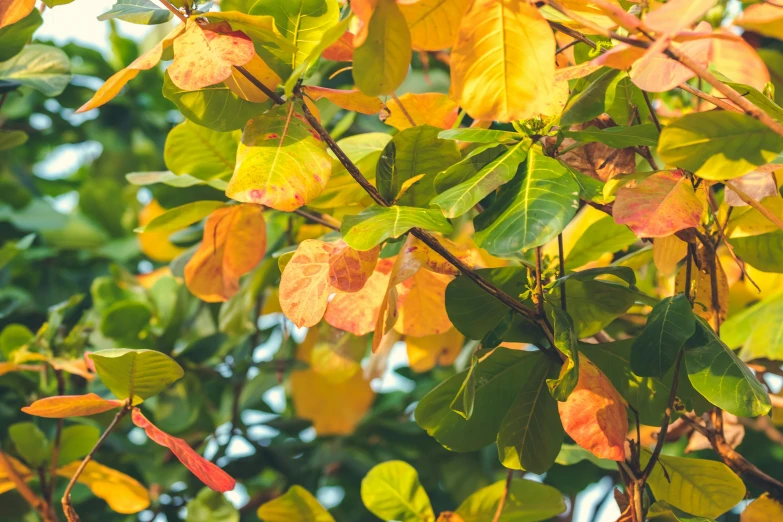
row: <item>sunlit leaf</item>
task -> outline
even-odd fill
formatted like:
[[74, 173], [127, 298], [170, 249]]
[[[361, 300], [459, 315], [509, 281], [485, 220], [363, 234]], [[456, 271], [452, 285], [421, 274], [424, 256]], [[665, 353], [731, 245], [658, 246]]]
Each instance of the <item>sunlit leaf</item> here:
[[161, 24], [171, 20], [173, 14], [167, 9], [163, 9], [157, 5], [148, 0], [117, 0], [110, 10], [98, 16], [98, 20], [103, 21], [111, 19], [117, 19], [136, 24], [149, 25]]
[[308, 96], [315, 100], [325, 98], [341, 108], [351, 111], [359, 112], [365, 114], [376, 114], [382, 110], [383, 104], [378, 98], [364, 95], [359, 90], [342, 90], [313, 86], [306, 86], [302, 89]]
[[110, 400], [104, 399], [93, 393], [83, 395], [65, 396], [55, 396], [37, 400], [28, 406], [21, 409], [26, 413], [40, 417], [57, 418], [61, 418], [92, 415], [118, 408], [123, 406], [124, 402], [120, 400]]
[[503, 496], [507, 496], [498, 522], [532, 522], [549, 520], [566, 511], [566, 504], [561, 494], [555, 488], [535, 481], [517, 478], [512, 481], [506, 495], [504, 480], [483, 488], [469, 496], [459, 507], [456, 512], [464, 522], [485, 522], [493, 519]]
[[170, 357], [160, 352], [152, 350], [108, 349], [91, 353], [89, 357], [94, 363], [96, 372], [106, 387], [120, 399], [131, 399], [133, 404], [137, 404], [165, 389], [168, 385], [182, 377], [184, 373], [183, 369]]
[[315, 497], [302, 487], [297, 485], [292, 485], [286, 493], [260, 506], [257, 512], [258, 517], [267, 522], [289, 522], [297, 520], [312, 522], [334, 522], [334, 518], [319, 504]]
[[[133, 514], [145, 510], [150, 504], [149, 495], [146, 488], [132, 477], [94, 461], [89, 461], [77, 480], [88, 487], [94, 495], [105, 500], [113, 511], [123, 514]], [[58, 469], [57, 474], [67, 479], [72, 478], [82, 463], [81, 461], [75, 461]]]
[[384, 207], [373, 205], [354, 216], [346, 216], [343, 220], [341, 230], [343, 234], [343, 238], [348, 245], [358, 250], [369, 250], [387, 239], [399, 237], [415, 227], [430, 231], [439, 232], [446, 234], [451, 232], [451, 224], [436, 210], [400, 206]]
[[418, 475], [415, 469], [408, 463], [401, 461], [389, 461], [374, 466], [362, 480], [361, 491], [362, 501], [371, 512], [382, 519], [404, 522], [423, 522], [435, 519], [428, 495], [419, 482]]
[[[428, 125], [443, 129], [450, 129], [454, 124], [458, 115], [458, 105], [445, 94], [439, 93], [406, 93], [398, 97], [399, 102], [394, 99], [387, 100], [387, 106], [391, 114], [383, 121], [400, 131], [414, 126], [408, 117], [417, 125]], [[418, 1], [416, 5], [427, 3]], [[444, 5], [451, 2], [443, 2]], [[443, 139], [447, 139], [439, 135]]]

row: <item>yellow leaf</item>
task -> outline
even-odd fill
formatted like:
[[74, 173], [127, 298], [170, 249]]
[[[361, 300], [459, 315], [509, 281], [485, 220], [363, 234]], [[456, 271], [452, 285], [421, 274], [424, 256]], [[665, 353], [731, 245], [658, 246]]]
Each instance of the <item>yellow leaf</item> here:
[[[337, 384], [311, 369], [293, 372], [291, 376], [292, 398], [298, 416], [312, 421], [315, 429], [319, 436], [332, 435], [346, 435], [352, 433], [372, 404], [375, 394], [361, 372], [357, 372], [351, 377]], [[313, 352], [310, 347], [316, 342], [317, 334], [316, 330], [311, 330], [306, 339], [298, 348], [297, 358], [311, 364]]]
[[399, 304], [399, 318], [394, 328], [400, 333], [417, 337], [421, 337], [445, 332], [451, 328], [452, 324], [447, 315], [445, 305], [445, 293], [446, 287], [453, 277], [424, 270], [419, 270], [414, 276], [401, 284], [408, 292], [401, 292]]
[[653, 257], [655, 266], [661, 275], [668, 276], [674, 274], [677, 268], [677, 264], [684, 258], [687, 253], [687, 243], [673, 235], [655, 238], [653, 245]]
[[[354, 41], [356, 47], [353, 54], [353, 73], [355, 82], [360, 91], [369, 96], [377, 96], [392, 93], [403, 81], [407, 74], [412, 55], [410, 32], [407, 23], [398, 6], [394, 0], [378, 0], [365, 28], [367, 36], [360, 45], [357, 40], [362, 40], [359, 35]], [[361, 16], [357, 11], [357, 16]]]
[[[152, 260], [165, 262], [170, 261], [186, 250], [176, 246], [169, 241], [168, 236], [171, 234], [165, 230], [160, 232], [146, 232], [138, 234], [138, 239], [141, 251]], [[139, 212], [139, 226], [144, 226], [158, 216], [167, 211], [154, 199]]]
[[366, 338], [358, 337], [346, 332], [341, 331], [330, 326], [326, 325], [319, 329], [318, 338], [312, 350], [310, 362], [311, 369], [316, 373], [335, 383], [343, 382], [361, 370], [361, 361], [367, 349], [367, 343]]
[[194, 91], [220, 83], [230, 77], [234, 66], [240, 66], [249, 62], [255, 55], [253, 43], [242, 31], [232, 31], [229, 25], [225, 22], [208, 26], [200, 26], [195, 19], [189, 19], [184, 33], [174, 41], [174, 60], [167, 70], [172, 83], [179, 88], [186, 91]]
[[458, 41], [451, 53], [451, 96], [475, 119], [497, 120], [504, 122], [527, 119], [545, 111], [550, 102], [554, 81], [554, 67], [555, 38], [549, 25], [533, 5], [516, 0], [476, 0], [472, 7], [463, 18]]
[[140, 56], [129, 65], [112, 76], [98, 89], [91, 99], [77, 110], [76, 113], [81, 113], [101, 106], [113, 99], [129, 81], [136, 77], [141, 70], [149, 70], [158, 64], [162, 56], [165, 49], [169, 48], [184, 29], [184, 25], [178, 25], [175, 29], [170, 32], [164, 39], [148, 51]]
[[283, 211], [292, 211], [306, 204], [319, 195], [328, 182], [331, 172], [332, 162], [320, 137], [308, 124], [295, 103], [291, 102], [272, 109], [257, 119], [249, 121], [245, 128], [237, 152], [236, 167], [225, 194], [235, 200], [250, 203], [256, 203]]
[[735, 23], [744, 29], [759, 33], [765, 36], [779, 39], [783, 39], [783, 11], [776, 5], [761, 3], [762, 4], [751, 5], [744, 8], [742, 15]]
[[455, 41], [462, 16], [470, 5], [471, 0], [417, 0], [419, 1], [405, 3], [399, 2], [400, 9], [407, 22], [411, 35], [412, 47], [417, 50], [435, 51], [451, 47]]
[[453, 327], [445, 333], [421, 337], [406, 337], [405, 339], [410, 368], [417, 372], [425, 372], [436, 366], [449, 366], [454, 363], [464, 344], [464, 337]]
[[35, 0], [2, 0], [0, 3], [0, 29], [16, 22], [27, 16], [35, 6]]
[[402, 107], [406, 110], [413, 121], [418, 125], [425, 124], [444, 129], [452, 128], [458, 115], [459, 108], [457, 104], [446, 95], [441, 93], [425, 93], [421, 94], [405, 93], [399, 97], [401, 108], [395, 99], [391, 99], [386, 103], [391, 113], [383, 122], [399, 130], [403, 130], [413, 126], [403, 112]]
[[740, 516], [740, 522], [768, 522], [776, 520], [783, 520], [783, 504], [776, 500], [765, 493], [765, 494], [755, 500], [747, 506]]
[[243, 204], [221, 208], [213, 212], [206, 221], [202, 243], [185, 268], [185, 283], [192, 293], [207, 302], [215, 302], [226, 301], [239, 290], [239, 278], [254, 268], [264, 256], [266, 247], [266, 230], [262, 212], [263, 208], [257, 205]]
[[388, 258], [378, 261], [375, 270], [361, 290], [354, 293], [339, 293], [329, 302], [324, 318], [326, 322], [335, 327], [349, 332], [358, 336], [366, 335], [374, 330], [379, 310], [385, 297], [395, 259]]
[[379, 113], [383, 107], [383, 103], [376, 97], [368, 96], [357, 90], [341, 90], [315, 86], [306, 86], [302, 88], [306, 94], [314, 100], [325, 98], [341, 108], [348, 110], [370, 115]]
[[[146, 509], [150, 503], [147, 490], [136, 480], [118, 471], [100, 464], [94, 461], [89, 461], [77, 481], [87, 486], [96, 496], [105, 500], [113, 511], [123, 514], [134, 514]], [[71, 479], [80, 465], [82, 461], [75, 461], [58, 469], [56, 474]]]
[[[225, 85], [235, 94], [244, 100], [256, 103], [262, 103], [268, 100], [268, 96], [259, 88], [256, 86], [234, 67], [232, 67], [230, 76], [224, 80]], [[242, 67], [264, 85], [273, 90], [282, 80], [256, 53], [252, 59]]]

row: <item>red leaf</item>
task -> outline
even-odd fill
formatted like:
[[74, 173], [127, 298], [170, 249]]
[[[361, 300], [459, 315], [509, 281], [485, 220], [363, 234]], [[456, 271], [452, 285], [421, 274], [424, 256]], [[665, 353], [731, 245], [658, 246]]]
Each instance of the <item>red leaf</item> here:
[[353, 60], [353, 45], [354, 35], [347, 30], [337, 41], [325, 49], [321, 55], [326, 59], [336, 61], [344, 61], [349, 62]]
[[600, 458], [622, 461], [625, 457], [624, 443], [628, 430], [628, 422], [623, 399], [608, 380], [595, 365], [582, 356], [580, 360], [578, 383], [565, 402], [558, 402], [558, 407], [564, 430], [577, 444]]
[[205, 459], [189, 446], [185, 440], [170, 435], [162, 431], [151, 423], [138, 409], [134, 408], [132, 412], [132, 420], [135, 425], [145, 430], [148, 437], [158, 444], [169, 448], [182, 463], [207, 486], [216, 491], [223, 493], [234, 489], [236, 481], [219, 467]]
[[60, 418], [84, 416], [88, 416], [105, 412], [117, 408], [122, 407], [124, 403], [120, 400], [106, 400], [94, 393], [90, 393], [85, 395], [65, 396], [58, 396], [50, 397], [36, 401], [28, 407], [23, 407], [22, 411], [31, 415], [49, 418]]

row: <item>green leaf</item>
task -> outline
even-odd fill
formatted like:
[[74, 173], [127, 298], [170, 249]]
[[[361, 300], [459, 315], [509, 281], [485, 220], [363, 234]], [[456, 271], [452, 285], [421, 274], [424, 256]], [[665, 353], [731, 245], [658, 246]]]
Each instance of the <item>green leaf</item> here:
[[301, 102], [293, 101], [272, 109], [260, 117], [247, 124], [237, 151], [236, 168], [225, 193], [228, 197], [242, 202], [259, 204], [283, 211], [292, 211], [309, 202], [320, 194], [329, 179], [331, 171], [331, 159], [327, 153], [325, 144], [305, 120], [301, 112]]
[[248, 102], [235, 94], [223, 83], [210, 86], [197, 91], [184, 91], [175, 86], [166, 72], [164, 77], [163, 96], [173, 102], [184, 116], [194, 123], [218, 132], [225, 132], [243, 128], [249, 120], [257, 117], [269, 109], [273, 102], [256, 103]]
[[605, 101], [605, 110], [618, 125], [628, 125], [635, 114], [638, 114], [639, 121], [649, 121], [649, 110], [641, 90], [635, 86], [630, 78], [627, 74], [623, 73], [614, 80], [609, 86], [606, 92]]
[[658, 152], [664, 162], [693, 172], [700, 177], [712, 180], [732, 179], [744, 175], [758, 167], [771, 161], [783, 150], [783, 138], [760, 122], [747, 115], [722, 111], [689, 114], [678, 119], [664, 128], [660, 138]]
[[5, 131], [0, 129], [0, 151], [7, 150], [20, 146], [27, 142], [28, 138], [28, 134], [26, 132], [19, 130]]
[[[329, 181], [323, 192], [307, 206], [315, 208], [335, 208], [357, 204], [368, 197], [365, 191], [353, 178], [341, 163], [329, 151], [332, 161], [332, 173]], [[348, 137], [337, 141], [338, 145], [358, 168], [367, 180], [371, 182], [375, 181], [376, 166], [383, 150], [392, 138], [388, 133], [372, 132]]]
[[[621, 285], [597, 280], [587, 280], [571, 279], [566, 284], [566, 296], [567, 310], [573, 321], [578, 338], [585, 338], [596, 334], [629, 309], [636, 300], [636, 293], [628, 288]], [[559, 288], [553, 291], [554, 296], [559, 299]]]
[[606, 253], [614, 253], [622, 250], [635, 243], [638, 239], [634, 233], [625, 225], [617, 225], [612, 217], [607, 215], [601, 218], [587, 228], [579, 237], [566, 255], [565, 266], [567, 270], [575, 269], [598, 259]]
[[765, 389], [752, 372], [716, 335], [702, 319], [697, 318], [696, 332], [686, 345], [685, 354], [685, 361], [689, 379], [694, 388], [713, 404], [739, 417], [754, 417], [767, 414], [771, 408], [769, 397]]
[[164, 151], [164, 160], [168, 169], [178, 175], [186, 174], [202, 180], [225, 177], [231, 174], [234, 170], [238, 144], [241, 137], [241, 132], [217, 132], [187, 120], [172, 129], [167, 136]]
[[341, 229], [344, 241], [355, 250], [368, 250], [387, 239], [399, 237], [415, 227], [446, 234], [451, 233], [451, 224], [436, 210], [397, 206], [383, 207], [372, 205], [356, 215], [343, 218]]
[[[648, 483], [657, 500], [662, 500], [688, 513], [709, 518], [715, 518], [731, 509], [744, 498], [746, 489], [742, 480], [724, 464], [717, 461], [661, 455], [650, 475]], [[641, 453], [641, 466], [646, 466], [651, 454], [646, 450]]]
[[757, 89], [749, 85], [731, 81], [731, 80], [719, 72], [715, 71], [716, 76], [725, 84], [741, 93], [747, 100], [756, 105], [766, 112], [775, 119], [779, 120], [783, 120], [783, 110], [780, 106]]
[[428, 522], [434, 520], [434, 514], [427, 494], [419, 482], [418, 474], [412, 466], [402, 461], [390, 461], [374, 466], [362, 480], [361, 489], [362, 500], [368, 510], [383, 520], [393, 520], [401, 522]]
[[575, 444], [563, 444], [557, 457], [554, 463], [564, 466], [574, 465], [586, 460], [592, 463], [596, 466], [604, 470], [613, 471], [617, 469], [617, 463], [611, 460], [598, 458], [594, 454]]
[[122, 341], [132, 342], [139, 339], [141, 332], [148, 328], [152, 315], [152, 311], [149, 306], [144, 303], [130, 299], [114, 302], [102, 315], [100, 326], [101, 333], [107, 337]]
[[8, 61], [0, 62], [0, 80], [16, 81], [23, 85], [39, 91], [47, 97], [54, 97], [61, 94], [70, 81], [71, 77], [70, 71], [71, 67], [69, 58], [63, 51], [56, 47], [39, 44], [30, 44], [25, 46], [23, 50]]
[[439, 206], [445, 217], [454, 218], [467, 212], [483, 199], [499, 187], [513, 179], [520, 164], [526, 159], [528, 150], [530, 146], [530, 141], [525, 140], [511, 146], [508, 150], [485, 166], [474, 175], [461, 183], [441, 193], [430, 202], [430, 206]]
[[201, 382], [195, 374], [190, 373], [158, 394], [155, 399], [154, 410], [156, 425], [163, 431], [174, 434], [186, 432], [198, 419], [202, 409], [203, 399]]
[[551, 394], [557, 401], [564, 402], [576, 386], [579, 373], [578, 340], [571, 317], [558, 306], [548, 299], [547, 307], [553, 318], [554, 342], [557, 349], [566, 356], [558, 378], [548, 380], [547, 384]]
[[463, 371], [441, 383], [426, 395], [419, 403], [415, 412], [415, 418], [418, 424], [447, 449], [459, 452], [475, 451], [495, 441], [501, 424], [518, 394], [521, 383], [526, 382], [536, 366], [536, 361], [547, 356], [539, 352], [530, 352], [511, 350], [499, 347], [476, 366], [476, 386], [474, 411], [469, 421], [451, 410], [450, 406], [466, 378], [468, 371]]
[[166, 232], [170, 233], [179, 230], [199, 221], [206, 217], [214, 211], [224, 206], [225, 202], [206, 200], [204, 201], [197, 201], [173, 208], [156, 217], [146, 225], [133, 230], [138, 233], [155, 231], [158, 232]]
[[[530, 480], [522, 479], [515, 479], [511, 482], [499, 522], [536, 522], [554, 519], [558, 515], [566, 511], [565, 501], [559, 491], [553, 487]], [[464, 522], [486, 522], [492, 520], [496, 512], [501, 499], [505, 494], [505, 481], [499, 481], [476, 492], [466, 499], [459, 507], [456, 512]]]
[[6, 360], [10, 360], [13, 352], [24, 346], [34, 340], [34, 334], [25, 326], [21, 324], [10, 324], [5, 326], [0, 334], [0, 351]]
[[633, 342], [631, 353], [631, 367], [634, 373], [640, 376], [661, 377], [673, 366], [679, 351], [688, 339], [694, 334], [696, 326], [695, 317], [692, 311], [690, 303], [684, 293], [663, 299], [653, 307], [643, 331]]
[[522, 140], [524, 136], [514, 132], [499, 130], [472, 128], [460, 128], [456, 129], [443, 130], [439, 133], [438, 137], [442, 139], [457, 140], [471, 143], [494, 144], [510, 143], [515, 141]]
[[566, 166], [573, 177], [579, 188], [579, 194], [582, 199], [602, 204], [608, 204], [613, 198], [604, 195], [605, 183], [599, 180]]
[[250, 10], [249, 15], [271, 15], [274, 19], [275, 25], [282, 35], [297, 48], [293, 53], [289, 50], [273, 50], [272, 53], [288, 66], [288, 72], [280, 77], [287, 78], [292, 70], [296, 68], [307, 58], [309, 54], [319, 43], [324, 33], [338, 22], [340, 11], [337, 0], [289, 0], [282, 2], [275, 0], [258, 0]]
[[265, 522], [289, 522], [294, 521], [323, 522], [334, 522], [334, 518], [318, 502], [307, 490], [297, 485], [292, 485], [285, 494], [262, 505], [258, 510], [257, 515]]
[[623, 148], [637, 146], [648, 146], [655, 147], [658, 143], [658, 131], [656, 126], [650, 123], [626, 127], [617, 126], [603, 129], [599, 129], [595, 127], [589, 127], [580, 131], [563, 131], [564, 136], [575, 140], [584, 143], [600, 142], [613, 148]]
[[547, 381], [557, 376], [559, 364], [547, 356], [540, 353], [533, 363], [525, 379], [518, 382], [519, 391], [502, 422], [497, 435], [497, 443], [499, 458], [504, 466], [511, 469], [522, 469], [539, 474], [546, 472], [553, 464], [558, 454], [564, 437], [564, 433], [558, 412], [557, 403], [548, 390]]
[[778, 231], [752, 236], [729, 238], [729, 242], [734, 249], [736, 255], [745, 262], [763, 272], [783, 273], [783, 231], [777, 230]]
[[621, 72], [617, 69], [603, 68], [586, 78], [584, 83], [585, 87], [579, 92], [571, 97], [566, 106], [560, 119], [561, 126], [565, 127], [591, 120], [601, 115], [605, 110], [605, 101], [607, 89]]
[[[428, 125], [422, 125], [402, 130], [386, 145], [376, 166], [376, 185], [381, 195], [388, 201], [397, 201], [401, 204], [411, 206], [427, 206], [435, 192], [433, 182], [436, 175], [460, 160], [461, 156], [455, 142], [438, 139], [439, 129]], [[423, 174], [424, 178], [419, 181], [400, 198], [400, 192], [406, 181]]]
[[509, 148], [504, 145], [490, 144], [479, 144], [474, 147], [459, 161], [438, 174], [435, 178], [434, 182], [435, 192], [442, 193], [468, 180], [474, 176], [482, 169], [491, 162], [506, 152]]
[[115, 5], [108, 11], [98, 16], [98, 20], [103, 21], [111, 19], [118, 19], [135, 24], [148, 25], [153, 25], [160, 24], [170, 21], [173, 15], [171, 11], [162, 8], [148, 0], [116, 0]]
[[[499, 324], [509, 310], [507, 306], [497, 299], [486, 292], [466, 276], [458, 276], [446, 287], [445, 302], [446, 310], [450, 320], [459, 331], [468, 338], [478, 340], [482, 339]], [[523, 267], [508, 267], [504, 268], [484, 269], [476, 270], [479, 275], [511, 296], [518, 296], [527, 290], [528, 280], [527, 270]], [[529, 300], [523, 302], [532, 305]]]
[[159, 171], [157, 172], [137, 172], [126, 174], [126, 178], [129, 183], [139, 186], [145, 186], [159, 183], [178, 188], [185, 188], [198, 185], [207, 185], [223, 192], [227, 186], [227, 182], [220, 179], [214, 179], [206, 181], [196, 178], [186, 174], [181, 175], [177, 175], [167, 171]]
[[[628, 339], [609, 343], [591, 344], [580, 343], [579, 348], [582, 353], [599, 368], [621, 395], [639, 414], [641, 423], [653, 426], [660, 424], [667, 406], [673, 375], [673, 369], [661, 378], [651, 377], [641, 377], [633, 373], [630, 367], [630, 363], [632, 339]], [[682, 370], [680, 376], [681, 381], [688, 381]], [[684, 388], [681, 384], [679, 388], [682, 393]]]
[[31, 39], [34, 33], [43, 22], [40, 13], [37, 9], [33, 9], [30, 13], [22, 19], [12, 24], [0, 29], [0, 62], [8, 60], [22, 51], [25, 46]]
[[739, 356], [744, 362], [760, 358], [767, 358], [771, 360], [783, 360], [783, 298], [783, 293], [778, 292], [733, 315], [721, 327], [721, 339], [731, 349], [742, 347]]
[[353, 60], [353, 74], [355, 83], [361, 92], [369, 96], [378, 96], [392, 93], [404, 80], [407, 75], [412, 56], [410, 31], [404, 16], [394, 0], [378, 0], [368, 24], [366, 40], [358, 47], [354, 49]]
[[22, 422], [11, 425], [8, 429], [8, 434], [15, 447], [18, 454], [32, 467], [36, 468], [43, 465], [50, 457], [51, 453], [51, 449], [48, 440], [41, 430], [32, 422]]
[[35, 238], [35, 234], [29, 234], [17, 241], [7, 241], [0, 249], [0, 269], [4, 268], [10, 261], [14, 259], [17, 255], [26, 250], [31, 246]]
[[478, 358], [474, 355], [471, 359], [471, 363], [464, 381], [451, 404], [451, 410], [460, 415], [466, 420], [470, 419], [473, 413], [475, 402], [476, 380], [476, 374], [475, 369], [478, 363]]
[[184, 522], [211, 522], [215, 521], [228, 522], [239, 522], [240, 518], [239, 512], [229, 500], [222, 494], [209, 488], [205, 487], [200, 490], [196, 497], [187, 503], [187, 514]]
[[101, 432], [97, 427], [86, 425], [73, 425], [63, 429], [61, 436], [60, 451], [58, 461], [58, 467], [61, 467], [69, 463], [83, 458], [89, 453], [100, 438]]
[[539, 147], [532, 147], [529, 153], [525, 169], [521, 169], [512, 181], [503, 186], [495, 202], [484, 212], [475, 218], [476, 232], [475, 237], [476, 243], [494, 255], [505, 256], [516, 254], [534, 247], [544, 245], [559, 234], [573, 217], [578, 207], [579, 188], [567, 169], [557, 160], [545, 156]]
[[155, 395], [183, 376], [185, 372], [175, 361], [163, 353], [152, 350], [109, 349], [95, 352], [88, 356], [93, 360], [97, 372], [104, 384], [117, 398], [122, 399], [132, 398], [133, 404], [138, 404], [150, 397]]
[[652, 522], [715, 522], [713, 519], [689, 514], [679, 509], [664, 501], [660, 500], [652, 504], [648, 511], [648, 520]]

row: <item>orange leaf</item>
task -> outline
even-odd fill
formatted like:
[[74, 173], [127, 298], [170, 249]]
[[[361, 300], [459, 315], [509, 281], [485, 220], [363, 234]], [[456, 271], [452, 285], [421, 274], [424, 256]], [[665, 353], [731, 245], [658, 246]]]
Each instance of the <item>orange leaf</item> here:
[[201, 27], [194, 18], [188, 20], [183, 36], [174, 40], [174, 59], [168, 70], [172, 83], [181, 89], [187, 91], [193, 91], [222, 82], [231, 76], [233, 66], [241, 66], [250, 61], [255, 54], [253, 43], [242, 31], [228, 31], [225, 23]]
[[[268, 100], [268, 96], [234, 67], [232, 67], [230, 76], [224, 80], [225, 85], [235, 94], [244, 100], [256, 103], [261, 103]], [[281, 83], [281, 79], [256, 53], [250, 60], [242, 67], [263, 84], [273, 90]]]
[[263, 258], [266, 247], [266, 229], [261, 206], [250, 204], [240, 204], [219, 209], [213, 212], [206, 221], [202, 243], [185, 268], [185, 282], [191, 292], [203, 300], [209, 302], [226, 301], [239, 290], [239, 278], [254, 268]]
[[364, 335], [374, 330], [378, 313], [385, 297], [395, 259], [391, 258], [379, 260], [374, 271], [362, 289], [354, 293], [339, 293], [329, 302], [324, 318], [328, 324], [359, 336]]
[[341, 90], [315, 86], [304, 86], [303, 91], [316, 101], [324, 97], [336, 105], [344, 109], [370, 115], [379, 113], [383, 107], [383, 103], [376, 97], [367, 96], [358, 90]]
[[[149, 258], [156, 261], [170, 261], [186, 250], [176, 246], [168, 240], [170, 232], [164, 231], [156, 231], [139, 233], [137, 237], [141, 251]], [[157, 200], [153, 199], [140, 211], [138, 217], [140, 226], [144, 226], [160, 215], [167, 211], [159, 204]]]
[[740, 27], [772, 38], [783, 39], [783, 33], [781, 21], [783, 18], [783, 10], [778, 5], [768, 4], [757, 4], [744, 7], [741, 17], [735, 23]]
[[638, 182], [633, 187], [626, 186], [618, 190], [613, 208], [614, 219], [617, 224], [626, 224], [638, 237], [665, 237], [684, 229], [698, 226], [703, 209], [702, 203], [696, 196], [689, 180], [679, 170], [657, 172]]
[[399, 318], [394, 328], [400, 333], [417, 337], [439, 334], [445, 332], [451, 328], [452, 324], [447, 315], [445, 305], [445, 292], [447, 286], [453, 277], [424, 270], [419, 270], [415, 275], [401, 284], [408, 292], [402, 292], [398, 303], [399, 311]]
[[628, 430], [628, 420], [623, 400], [607, 378], [599, 369], [582, 355], [580, 359], [578, 383], [565, 402], [558, 402], [558, 409], [565, 432], [579, 445], [600, 458], [622, 461], [625, 457], [624, 443]]
[[[663, 51], [669, 43], [668, 38], [664, 36], [658, 39], [633, 66], [630, 73], [633, 83], [642, 89], [651, 92], [662, 92], [670, 90], [696, 76], [694, 72], [678, 62], [667, 57]], [[682, 43], [679, 47], [680, 51], [704, 67], [708, 65], [711, 42], [711, 38], [698, 38]], [[695, 29], [695, 33], [702, 33], [706, 36], [711, 33], [711, 27], [708, 22], [703, 22]]]
[[132, 410], [132, 420], [135, 425], [143, 429], [149, 438], [158, 444], [170, 449], [180, 461], [184, 465], [206, 485], [216, 491], [223, 493], [234, 489], [236, 481], [219, 467], [205, 459], [189, 446], [185, 440], [169, 435], [152, 424], [141, 412], [137, 407]]
[[[439, 93], [426, 93], [420, 94], [406, 93], [399, 97], [399, 101], [415, 123], [420, 126], [426, 124], [445, 129], [451, 128], [455, 123], [459, 109], [458, 105], [445, 94]], [[389, 99], [388, 104], [391, 113], [383, 122], [399, 130], [403, 130], [412, 127], [410, 122], [395, 99]]]
[[670, 0], [658, 8], [648, 13], [643, 20], [645, 26], [659, 33], [673, 33], [689, 27], [706, 14], [715, 4], [717, 0]]
[[323, 51], [322, 56], [326, 59], [336, 61], [342, 61], [349, 62], [353, 60], [353, 48], [354, 34], [348, 31], [346, 31], [337, 41], [329, 46]]
[[91, 99], [77, 110], [76, 113], [81, 113], [101, 106], [113, 99], [129, 81], [136, 77], [141, 70], [149, 70], [158, 64], [162, 57], [164, 49], [170, 47], [174, 41], [184, 29], [184, 25], [178, 25], [175, 29], [170, 32], [164, 39], [152, 48], [140, 56], [129, 65], [112, 76], [98, 89]]
[[94, 393], [84, 394], [86, 395], [64, 396], [55, 396], [37, 400], [27, 407], [23, 407], [22, 411], [30, 415], [49, 418], [61, 418], [87, 416], [105, 412], [123, 406], [124, 402], [120, 400], [110, 400], [104, 399]]
[[52, 367], [56, 370], [61, 370], [71, 374], [80, 376], [87, 380], [91, 380], [95, 378], [95, 374], [89, 371], [85, 358], [82, 357], [77, 359], [73, 359], [55, 358], [49, 361]]
[[[8, 454], [4, 454], [5, 459], [8, 461], [12, 470], [25, 482], [32, 478], [32, 471], [20, 461]], [[0, 495], [16, 488], [16, 484], [7, 474], [5, 466], [0, 465]]]
[[451, 47], [456, 39], [460, 26], [460, 21], [464, 13], [471, 6], [472, 0], [398, 0], [398, 4], [410, 30], [413, 50], [436, 51]]
[[312, 326], [318, 323], [326, 310], [329, 295], [336, 291], [359, 292], [372, 274], [380, 251], [379, 247], [363, 252], [352, 249], [341, 240], [335, 243], [327, 243], [311, 239], [302, 242], [286, 266], [281, 278], [280, 287], [280, 303], [284, 314], [298, 326]]
[[35, 6], [35, 0], [0, 0], [0, 28], [2, 28], [12, 24], [22, 19], [28, 15]]

